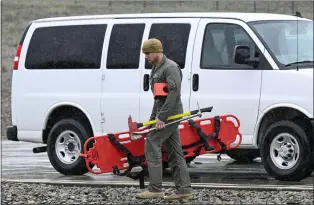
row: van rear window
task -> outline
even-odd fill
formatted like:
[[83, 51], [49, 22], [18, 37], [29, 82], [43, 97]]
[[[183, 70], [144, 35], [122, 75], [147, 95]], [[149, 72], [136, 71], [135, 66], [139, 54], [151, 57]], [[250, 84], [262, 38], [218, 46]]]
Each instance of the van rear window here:
[[99, 69], [101, 64], [101, 57], [104, 39], [107, 26], [105, 23], [100, 25], [80, 25], [58, 26], [37, 28], [33, 33], [26, 56], [25, 67], [28, 69]]

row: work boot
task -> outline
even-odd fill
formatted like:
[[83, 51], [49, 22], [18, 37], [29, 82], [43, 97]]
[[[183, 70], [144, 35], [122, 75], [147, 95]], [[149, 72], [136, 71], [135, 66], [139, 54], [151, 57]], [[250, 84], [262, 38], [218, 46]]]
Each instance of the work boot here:
[[153, 192], [148, 191], [144, 192], [136, 194], [136, 198], [139, 199], [163, 199], [164, 197], [164, 193], [162, 192]]
[[184, 200], [192, 198], [192, 194], [191, 193], [187, 194], [180, 194], [176, 193], [174, 194], [169, 196], [165, 196], [164, 199], [169, 201], [176, 200]]

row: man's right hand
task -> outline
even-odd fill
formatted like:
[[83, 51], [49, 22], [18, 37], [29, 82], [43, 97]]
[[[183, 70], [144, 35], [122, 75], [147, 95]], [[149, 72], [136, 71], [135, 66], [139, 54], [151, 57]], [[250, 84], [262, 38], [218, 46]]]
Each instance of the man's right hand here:
[[157, 118], [156, 119], [156, 126], [157, 130], [159, 130], [164, 129], [165, 125], [165, 123]]

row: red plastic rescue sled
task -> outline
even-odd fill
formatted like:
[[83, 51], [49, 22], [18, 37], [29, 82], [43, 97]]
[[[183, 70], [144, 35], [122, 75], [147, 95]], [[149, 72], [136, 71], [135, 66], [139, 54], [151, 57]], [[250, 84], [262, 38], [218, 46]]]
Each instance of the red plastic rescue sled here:
[[[113, 172], [113, 173], [121, 176], [125, 175], [131, 177], [130, 172], [132, 168], [140, 166], [145, 170], [146, 163], [144, 153], [144, 145], [147, 134], [142, 135], [142, 137], [136, 140], [131, 140], [130, 131], [112, 134], [108, 134], [104, 136], [98, 136], [90, 138], [84, 143], [84, 153], [79, 155], [85, 157], [86, 165], [91, 173], [98, 174]], [[240, 123], [237, 117], [233, 115], [223, 115], [206, 118], [202, 118], [195, 120], [189, 120], [181, 122], [179, 126], [182, 147], [185, 155], [185, 158], [196, 157], [203, 154], [214, 153], [218, 153], [218, 161], [221, 154], [228, 150], [233, 149], [238, 147], [242, 141], [242, 136], [239, 131]], [[163, 162], [167, 162], [167, 153], [162, 152]], [[91, 164], [96, 165], [101, 171], [96, 171], [91, 168]], [[232, 144], [238, 139], [237, 145], [232, 146]], [[126, 170], [124, 173], [120, 173], [121, 170]], [[91, 147], [87, 148], [89, 143]], [[133, 177], [133, 179], [138, 178], [139, 177]]]

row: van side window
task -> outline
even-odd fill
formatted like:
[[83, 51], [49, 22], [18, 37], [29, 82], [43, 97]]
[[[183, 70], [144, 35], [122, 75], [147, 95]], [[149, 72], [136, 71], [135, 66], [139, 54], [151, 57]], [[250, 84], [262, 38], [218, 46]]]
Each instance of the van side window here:
[[[185, 66], [185, 63], [187, 46], [189, 38], [190, 31], [191, 25], [186, 23], [173, 23], [169, 24], [169, 23], [160, 24], [155, 23], [151, 25], [151, 29], [149, 34], [149, 38], [156, 38], [160, 40], [162, 42], [163, 46], [163, 51], [166, 56], [177, 63], [181, 68], [182, 70]], [[146, 60], [145, 64], [145, 68], [147, 69], [151, 69], [152, 65]]]
[[244, 69], [246, 68], [251, 69], [251, 66], [247, 65], [242, 65], [234, 63], [233, 56], [234, 50], [236, 45], [246, 45], [250, 47], [251, 52], [251, 56], [258, 57], [258, 51], [256, 45], [246, 32], [241, 26], [235, 24], [223, 23], [210, 23], [206, 25], [203, 41], [202, 51], [201, 55], [200, 68], [205, 69]]
[[103, 24], [104, 25], [75, 25], [63, 26], [43, 27], [35, 29], [30, 41], [29, 47], [26, 55], [25, 68], [30, 69], [99, 69], [101, 64], [102, 48], [107, 25]]
[[109, 45], [107, 57], [107, 69], [138, 69], [139, 65], [139, 61], [141, 52], [141, 46], [143, 34], [145, 28], [145, 24], [115, 24], [112, 29]]

